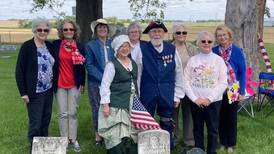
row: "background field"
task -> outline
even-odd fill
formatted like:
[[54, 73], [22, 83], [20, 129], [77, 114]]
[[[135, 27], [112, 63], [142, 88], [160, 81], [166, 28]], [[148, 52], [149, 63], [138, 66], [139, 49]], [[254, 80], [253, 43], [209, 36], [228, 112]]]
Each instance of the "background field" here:
[[[31, 29], [24, 29], [20, 28], [19, 30], [18, 25], [19, 27], [18, 21], [14, 20], [2, 21], [0, 19], [0, 43], [21, 43], [28, 39], [29, 39], [33, 36]], [[187, 28], [189, 33], [188, 38], [189, 41], [194, 41], [196, 38], [198, 32], [204, 30], [211, 31], [209, 32], [214, 32], [215, 29], [217, 25], [222, 24], [224, 23], [220, 22], [203, 22], [199, 23], [189, 22], [184, 22]], [[265, 27], [264, 32], [264, 42], [267, 43], [274, 43], [274, 27]], [[166, 39], [172, 39], [172, 23], [167, 21], [166, 25], [170, 32], [166, 35]], [[56, 29], [52, 29], [50, 35], [49, 34], [49, 39], [56, 39], [57, 37], [57, 33]], [[148, 25], [146, 24], [142, 24], [142, 27], [144, 28]], [[147, 40], [147, 38], [146, 34], [145, 36], [144, 34], [143, 39]], [[125, 24], [126, 27], [129, 24]]]

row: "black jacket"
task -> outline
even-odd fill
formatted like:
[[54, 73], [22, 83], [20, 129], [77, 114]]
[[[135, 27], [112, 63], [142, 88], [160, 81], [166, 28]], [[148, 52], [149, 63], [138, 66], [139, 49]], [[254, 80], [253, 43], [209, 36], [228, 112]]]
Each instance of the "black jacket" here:
[[[74, 77], [77, 88], [81, 87], [80, 86], [80, 85], [84, 86], [85, 84], [85, 69], [84, 65], [80, 65], [81, 64], [77, 65], [73, 65]], [[60, 40], [57, 40], [53, 41], [53, 45], [55, 48], [56, 55], [58, 55], [58, 58], [56, 59], [57, 69], [58, 67], [56, 74], [56, 79], [53, 85], [54, 85], [53, 88], [54, 92], [56, 92], [58, 87], [59, 68], [59, 56], [60, 48], [62, 40], [58, 39]], [[78, 41], [77, 43], [77, 47], [82, 56], [84, 56], [84, 48]]]
[[[17, 60], [15, 76], [16, 78], [17, 86], [21, 96], [26, 95], [28, 95], [30, 99], [31, 98], [36, 96], [36, 90], [38, 71], [38, 66], [37, 49], [33, 37], [32, 39], [27, 41], [23, 43], [20, 49]], [[55, 50], [51, 42], [46, 41], [45, 43], [47, 48], [52, 56], [56, 60]], [[53, 70], [53, 81], [54, 83], [56, 72], [56, 63], [54, 63]]]

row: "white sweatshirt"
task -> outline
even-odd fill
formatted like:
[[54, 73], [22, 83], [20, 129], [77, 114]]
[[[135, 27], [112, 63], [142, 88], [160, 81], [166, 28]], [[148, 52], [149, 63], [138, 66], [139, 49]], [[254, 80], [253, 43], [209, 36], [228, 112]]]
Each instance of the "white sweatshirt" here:
[[186, 94], [193, 102], [200, 97], [203, 98], [208, 98], [211, 102], [215, 102], [221, 100], [224, 92], [227, 87], [227, 68], [225, 64], [225, 63], [221, 57], [211, 52], [207, 54], [201, 53], [200, 53], [190, 58], [184, 71], [184, 87]]

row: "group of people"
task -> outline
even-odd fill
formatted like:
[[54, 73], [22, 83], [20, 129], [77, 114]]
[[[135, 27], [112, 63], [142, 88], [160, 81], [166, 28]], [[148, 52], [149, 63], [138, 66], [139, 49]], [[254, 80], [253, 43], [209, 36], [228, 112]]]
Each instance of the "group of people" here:
[[[143, 32], [139, 23], [135, 22], [129, 24], [126, 35], [118, 35], [111, 41], [110, 36], [112, 26], [104, 19], [98, 19], [90, 24], [93, 35], [92, 39], [85, 46], [78, 42], [80, 30], [77, 24], [70, 20], [64, 20], [57, 29], [59, 38], [51, 43], [46, 40], [50, 30], [50, 25], [48, 21], [43, 19], [35, 19], [32, 25], [32, 29], [34, 36], [31, 40], [24, 42], [19, 52], [16, 68], [16, 81], [22, 100], [26, 103], [29, 119], [29, 128], [28, 137], [31, 146], [34, 136], [48, 136], [48, 129], [51, 117], [53, 96], [55, 94], [57, 102], [60, 136], [68, 138], [69, 144], [76, 152], [82, 151], [77, 139], [77, 111], [79, 104], [79, 96], [84, 92], [86, 71], [88, 77], [87, 82], [89, 101], [92, 108], [92, 118], [95, 136], [95, 145], [100, 146], [104, 143], [108, 154], [117, 153], [137, 153], [137, 135], [139, 131], [131, 125], [130, 114], [134, 98], [138, 96], [146, 109], [153, 117], [156, 112], [160, 119], [160, 127], [170, 133], [170, 140], [171, 150], [175, 146], [180, 135], [183, 134], [184, 146], [188, 148], [197, 147], [205, 150], [204, 141], [204, 123], [206, 123], [208, 136], [207, 153], [216, 153], [219, 135], [220, 149], [232, 152], [236, 144], [237, 126], [237, 105], [239, 100], [244, 99], [245, 91], [245, 80], [246, 66], [243, 51], [232, 42], [233, 37], [232, 32], [228, 27], [221, 25], [216, 28], [215, 35], [207, 31], [199, 31], [196, 42], [196, 46], [186, 41], [188, 32], [185, 26], [180, 23], [174, 23], [172, 30], [173, 41], [164, 41], [165, 35], [168, 30], [162, 21], [151, 21]], [[227, 92], [236, 83], [240, 87], [238, 99], [230, 103]], [[182, 107], [183, 123], [183, 133], [179, 128], [179, 111]], [[142, 33], [148, 35], [149, 41], [141, 40]], [[213, 48], [215, 39], [217, 40], [217, 46]]]

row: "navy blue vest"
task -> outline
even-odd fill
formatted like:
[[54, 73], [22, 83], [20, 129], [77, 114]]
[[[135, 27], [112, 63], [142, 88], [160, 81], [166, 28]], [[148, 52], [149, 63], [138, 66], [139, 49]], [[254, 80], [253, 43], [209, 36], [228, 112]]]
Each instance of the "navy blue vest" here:
[[164, 43], [163, 51], [160, 53], [155, 49], [151, 43], [152, 42], [148, 42], [148, 43], [143, 44], [142, 43], [141, 48], [143, 59], [143, 70], [141, 79], [140, 92], [141, 99], [144, 104], [150, 102], [153, 98], [158, 97], [162, 97], [165, 101], [169, 103], [173, 103], [174, 99], [175, 77], [175, 70], [176, 66], [175, 61], [175, 48], [172, 44], [165, 42]]

